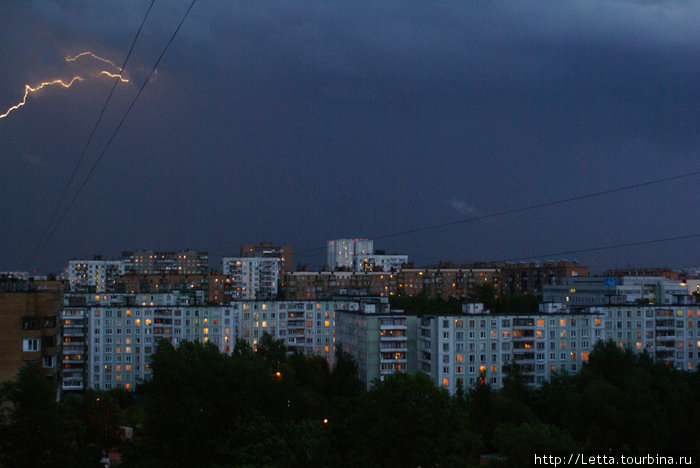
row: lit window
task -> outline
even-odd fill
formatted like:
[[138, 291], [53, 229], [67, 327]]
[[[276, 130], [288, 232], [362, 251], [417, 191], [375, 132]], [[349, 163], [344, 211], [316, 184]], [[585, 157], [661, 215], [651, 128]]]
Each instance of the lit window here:
[[449, 378], [443, 378], [442, 383], [443, 386], [449, 386]]

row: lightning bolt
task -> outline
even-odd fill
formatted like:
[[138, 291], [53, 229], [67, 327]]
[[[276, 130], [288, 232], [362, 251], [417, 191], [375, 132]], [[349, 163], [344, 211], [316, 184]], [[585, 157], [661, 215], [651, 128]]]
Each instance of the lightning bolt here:
[[83, 78], [79, 76], [75, 76], [67, 83], [59, 79], [47, 82], [43, 82], [36, 86], [32, 88], [29, 84], [25, 85], [25, 92], [23, 97], [21, 101], [17, 104], [9, 108], [4, 114], [0, 115], [0, 119], [6, 117], [13, 111], [25, 105], [28, 95], [36, 92], [47, 86], [59, 85], [65, 88], [69, 88], [75, 81], [83, 81]]
[[68, 56], [64, 58], [66, 62], [72, 62], [81, 57], [86, 55], [91, 57], [95, 59], [112, 65], [116, 69], [120, 72], [122, 71], [120, 67], [110, 60], [101, 57], [89, 51], [85, 51], [72, 57]]
[[[33, 87], [28, 84], [25, 85], [25, 92], [21, 101], [17, 104], [9, 108], [5, 113], [0, 115], [0, 119], [7, 117], [11, 112], [25, 105], [29, 95], [38, 91], [47, 86], [59, 85], [65, 88], [69, 87], [76, 81], [82, 81], [85, 79], [80, 76], [75, 76], [67, 83], [62, 80], [58, 79], [51, 81], [43, 82]], [[121, 68], [112, 61], [99, 56], [89, 51], [85, 51], [72, 57], [70, 56], [65, 57], [65, 62], [72, 62], [83, 56], [88, 56], [105, 63], [112, 65], [120, 73], [112, 73], [106, 70], [101, 70], [98, 74], [98, 76], [103, 75], [113, 78], [117, 78], [124, 83], [129, 83], [129, 80], [125, 78], [121, 75]]]
[[130, 81], [129, 79], [123, 78], [121, 74], [115, 74], [104, 70], [100, 72], [100, 75], [105, 75], [109, 77], [116, 78], [118, 77], [121, 82], [125, 83], [129, 83]]

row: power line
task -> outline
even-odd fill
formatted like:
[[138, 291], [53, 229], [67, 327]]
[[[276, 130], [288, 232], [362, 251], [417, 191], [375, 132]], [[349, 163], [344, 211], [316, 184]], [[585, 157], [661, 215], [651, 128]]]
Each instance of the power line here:
[[603, 246], [557, 252], [531, 256], [530, 256], [497, 260], [492, 263], [512, 262], [524, 260], [533, 260], [538, 258], [551, 257], [563, 255], [573, 254], [615, 249], [619, 248], [636, 246], [682, 240], [700, 237], [700, 233], [680, 236], [640, 241]]
[[[516, 208], [465, 218], [443, 223], [404, 230], [373, 237], [371, 239], [376, 240], [383, 239], [422, 232], [488, 219], [499, 217], [511, 214], [519, 213], [533, 210], [597, 197], [614, 193], [631, 190], [643, 187], [691, 177], [699, 175], [700, 171], [695, 171], [687, 173], [648, 181], [640, 183], [594, 192], [572, 197]], [[317, 247], [298, 251], [296, 255], [310, 252], [325, 250], [325, 247]]]
[[[40, 239], [43, 239], [47, 234], [59, 210], [84, 158], [104, 115], [127, 64], [142, 30], [156, 0], [151, 0], [149, 7], [144, 16], [121, 67], [119, 74], [115, 79], [114, 83], [94, 125], [86, 143], [67, 183], [52, 214]], [[32, 257], [30, 264], [35, 260]]]
[[64, 211], [57, 221], [53, 228], [38, 247], [34, 256], [30, 262], [29, 267], [33, 262], [38, 254], [55, 232], [58, 227], [72, 207], [96, 168], [100, 163], [123, 124], [143, 91], [151, 79], [163, 57], [174, 40], [176, 36], [197, 0], [193, 0], [155, 63], [152, 69], [144, 81], [138, 92], [133, 99], [116, 128], [112, 134], [98, 157], [93, 164]]

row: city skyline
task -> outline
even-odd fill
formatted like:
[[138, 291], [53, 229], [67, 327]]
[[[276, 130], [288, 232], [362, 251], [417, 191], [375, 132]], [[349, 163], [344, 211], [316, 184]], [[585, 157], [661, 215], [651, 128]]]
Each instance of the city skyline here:
[[[150, 2], [128, 1], [116, 6], [67, 1], [12, 2], [0, 21], [0, 37], [11, 46], [0, 51], [0, 63], [9, 73], [0, 85], [0, 113], [20, 102], [27, 85], [86, 75], [69, 88], [48, 87], [27, 96], [25, 104], [0, 120], [4, 169], [0, 175], [0, 270], [60, 271], [69, 258], [116, 257], [126, 248], [176, 250], [188, 247], [209, 251], [212, 258], [235, 256], [240, 245], [267, 241], [294, 246], [294, 264], [323, 265], [325, 240], [347, 237], [380, 238], [389, 234], [690, 173], [697, 170], [700, 42], [700, 4], [679, 2], [609, 1], [527, 4], [500, 1], [478, 6], [448, 1], [437, 8], [418, 2], [365, 5], [319, 2], [197, 3], [113, 143], [59, 228], [27, 269], [110, 88], [110, 80], [93, 76], [105, 63], [88, 57], [67, 61], [86, 50], [121, 65]], [[418, 264], [478, 262], [524, 257], [695, 234], [700, 220], [697, 176], [569, 203], [387, 239], [375, 244], [389, 253], [403, 253]], [[130, 83], [121, 83], [69, 192], [69, 199], [95, 160], [190, 3], [155, 3], [124, 73]], [[700, 264], [696, 238], [565, 256], [599, 271], [615, 267], [688, 267]]]

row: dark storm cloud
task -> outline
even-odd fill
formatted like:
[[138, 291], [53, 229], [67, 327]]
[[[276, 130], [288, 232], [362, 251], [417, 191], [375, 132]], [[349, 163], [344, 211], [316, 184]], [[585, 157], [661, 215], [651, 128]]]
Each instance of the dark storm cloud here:
[[[292, 244], [298, 249], [321, 246], [326, 238], [379, 235], [463, 217], [460, 206], [487, 213], [690, 171], [697, 168], [700, 55], [699, 2], [602, 1], [530, 2], [198, 2], [119, 137], [45, 253], [42, 269], [71, 256], [114, 255], [125, 248], [204, 248], [216, 255], [235, 253], [240, 243], [267, 240]], [[438, 260], [464, 261], [514, 257], [688, 233], [698, 226], [697, 179], [680, 182], [552, 209], [382, 241], [377, 247], [412, 254], [419, 263]], [[12, 121], [0, 121], [7, 171], [0, 176], [3, 219], [11, 220], [0, 227], [0, 268], [18, 268], [26, 261], [28, 244], [36, 239], [68, 177], [106, 93], [106, 85], [92, 83], [69, 93], [42, 95]], [[2, 20], [0, 38], [13, 45], [0, 51], [0, 61], [8, 77], [0, 85], [0, 102], [10, 104], [25, 82], [64, 69], [63, 56], [88, 48], [121, 61], [149, 2], [119, 2], [57, 1], [13, 2]], [[141, 83], [189, 2], [157, 2], [128, 68]], [[680, 266], [700, 261], [689, 242], [578, 256], [595, 267], [654, 263]], [[108, 122], [114, 124], [136, 89], [121, 86]], [[27, 164], [27, 155], [51, 161], [51, 167]], [[321, 264], [323, 256], [312, 252], [299, 261]], [[98, 139], [102, 145], [110, 131], [104, 130]]]

